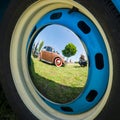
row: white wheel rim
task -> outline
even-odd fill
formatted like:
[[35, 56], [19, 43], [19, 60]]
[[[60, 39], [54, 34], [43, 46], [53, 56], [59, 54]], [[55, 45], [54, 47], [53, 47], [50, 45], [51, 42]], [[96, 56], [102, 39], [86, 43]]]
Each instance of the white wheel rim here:
[[56, 58], [55, 61], [55, 65], [58, 67], [60, 67], [62, 64], [61, 60], [58, 58]]

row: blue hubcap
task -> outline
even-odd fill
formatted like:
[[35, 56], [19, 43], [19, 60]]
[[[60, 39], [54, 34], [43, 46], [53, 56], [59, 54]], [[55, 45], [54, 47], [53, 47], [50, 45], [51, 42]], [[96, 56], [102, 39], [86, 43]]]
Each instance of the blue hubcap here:
[[[87, 54], [89, 62], [89, 72], [87, 80], [87, 83], [85, 88], [79, 97], [70, 103], [62, 104], [55, 103], [46, 99], [38, 92], [39, 96], [44, 100], [44, 102], [54, 109], [62, 113], [67, 114], [79, 114], [87, 111], [94, 107], [101, 99], [103, 96], [107, 88], [109, 77], [109, 63], [108, 56], [105, 44], [103, 39], [100, 33], [96, 27], [90, 19], [79, 12], [78, 13], [77, 9], [73, 8], [74, 9], [59, 9], [52, 11], [48, 13], [39, 20], [35, 27], [36, 27], [36, 31], [40, 32], [44, 27], [49, 25], [56, 24], [61, 25], [66, 27], [72, 31], [79, 37], [81, 41], [86, 47]], [[33, 43], [34, 39], [32, 42]]]

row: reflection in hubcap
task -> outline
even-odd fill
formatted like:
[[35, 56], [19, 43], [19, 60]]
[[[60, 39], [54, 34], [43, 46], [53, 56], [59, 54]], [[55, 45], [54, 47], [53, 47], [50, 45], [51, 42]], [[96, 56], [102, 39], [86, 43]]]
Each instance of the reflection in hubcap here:
[[35, 38], [32, 46], [31, 59], [31, 65], [29, 69], [33, 83], [40, 95], [46, 99], [56, 103], [59, 103], [64, 104], [72, 101], [78, 97], [85, 87], [88, 75], [88, 66], [87, 64], [88, 62], [86, 50], [82, 42], [78, 36], [73, 32], [69, 29], [61, 25], [53, 24], [54, 25], [49, 25], [45, 27], [39, 32]]

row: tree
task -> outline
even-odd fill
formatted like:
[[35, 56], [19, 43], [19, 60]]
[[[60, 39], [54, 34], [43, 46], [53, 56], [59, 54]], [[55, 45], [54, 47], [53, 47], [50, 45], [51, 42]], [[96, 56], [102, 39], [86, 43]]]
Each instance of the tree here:
[[68, 43], [65, 47], [63, 51], [62, 49], [62, 54], [66, 57], [68, 58], [76, 54], [77, 50], [76, 46], [74, 44], [70, 43]]
[[41, 43], [39, 45], [38, 51], [40, 52], [41, 49], [44, 44], [44, 41], [41, 41]]

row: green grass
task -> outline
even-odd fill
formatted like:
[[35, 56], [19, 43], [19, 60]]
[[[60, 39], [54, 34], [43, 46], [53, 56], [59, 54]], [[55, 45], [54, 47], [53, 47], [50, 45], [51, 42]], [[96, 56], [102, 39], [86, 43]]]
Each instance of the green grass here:
[[[83, 89], [86, 82], [88, 68], [87, 67], [83, 68], [80, 67], [79, 64], [68, 65], [64, 67], [59, 67], [59, 68], [53, 65], [51, 65], [41, 62], [34, 58], [32, 58], [33, 62], [30, 69], [31, 71], [31, 77], [33, 78], [33, 82], [37, 88], [44, 96], [53, 101], [59, 103], [65, 103], [70, 101], [74, 99], [80, 94]], [[17, 118], [15, 114], [12, 110], [5, 96], [0, 86], [0, 120], [17, 120]]]
[[44, 63], [45, 62], [38, 61], [38, 59], [32, 57], [32, 62], [30, 70], [31, 72], [31, 76], [34, 84], [40, 93], [44, 95], [45, 97], [54, 102], [59, 103], [65, 103], [69, 102], [73, 100], [80, 95], [80, 94], [84, 88], [84, 87], [86, 83], [88, 72], [88, 68], [86, 67], [80, 67], [79, 64], [68, 64], [64, 67], [56, 67], [56, 66]]

